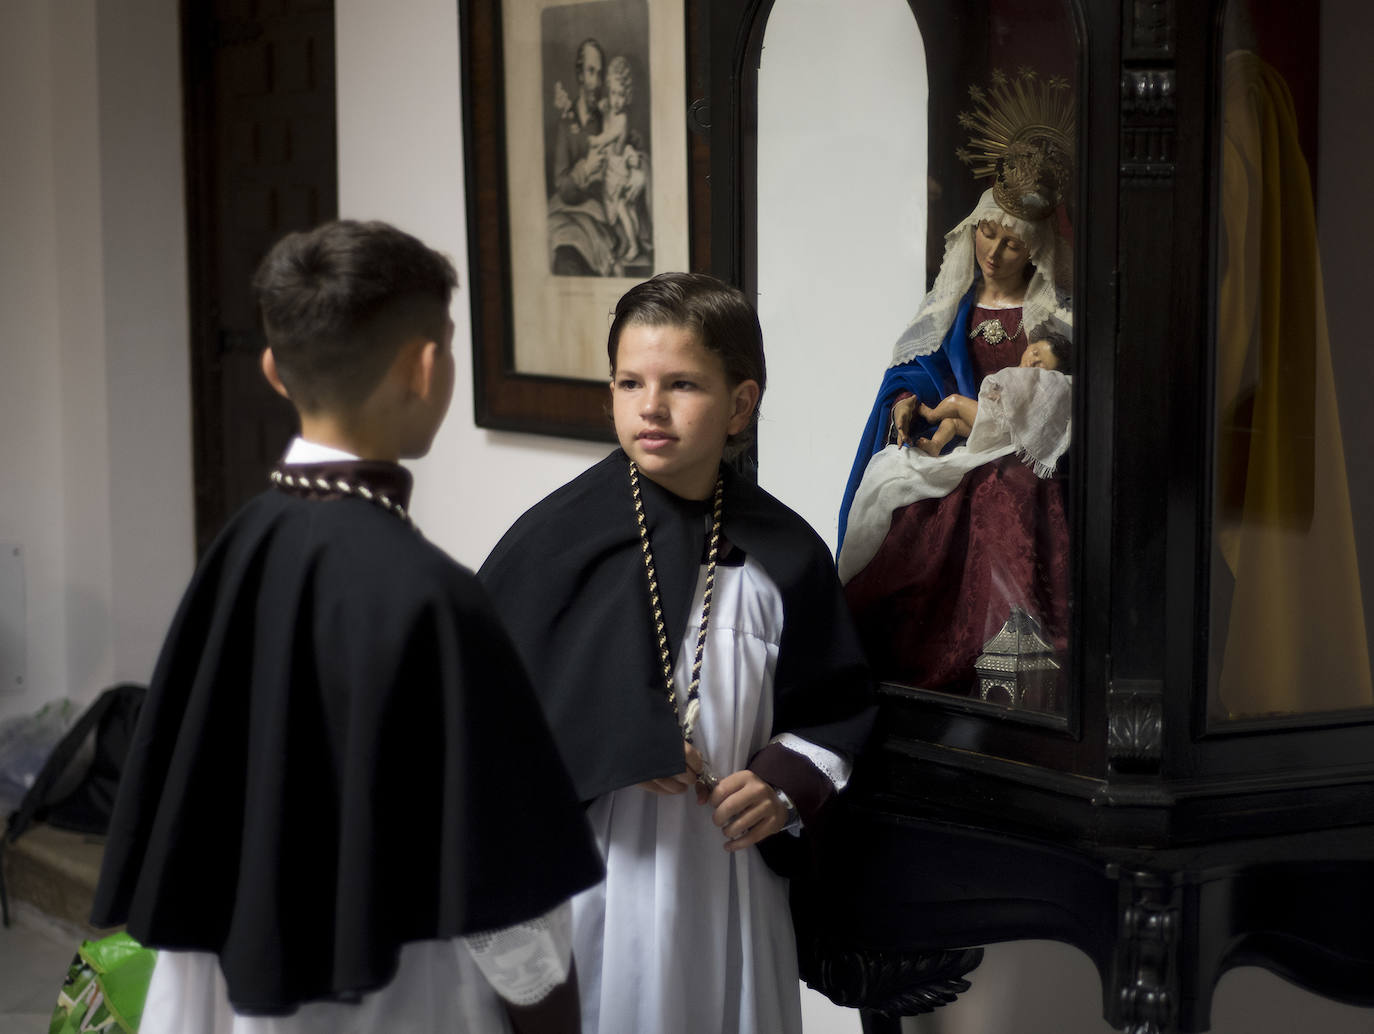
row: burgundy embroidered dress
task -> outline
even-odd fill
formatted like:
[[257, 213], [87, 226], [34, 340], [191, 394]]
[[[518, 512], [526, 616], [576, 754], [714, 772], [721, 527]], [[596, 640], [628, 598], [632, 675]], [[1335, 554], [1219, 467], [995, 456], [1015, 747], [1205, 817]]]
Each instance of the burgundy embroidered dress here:
[[[970, 471], [953, 491], [940, 499], [923, 499], [894, 511], [890, 529], [876, 556], [847, 583], [844, 590], [878, 678], [961, 694], [974, 691], [974, 664], [984, 645], [1005, 623], [1014, 604], [1022, 607], [1035, 618], [1058, 652], [1066, 648], [1069, 623], [1069, 544], [1062, 476], [1043, 480], [1014, 454]], [[981, 333], [968, 341], [976, 379], [1017, 364], [1027, 344], [1021, 307], [993, 309], [974, 306], [969, 326], [976, 329], [987, 320], [998, 320], [1008, 335], [994, 345]]]

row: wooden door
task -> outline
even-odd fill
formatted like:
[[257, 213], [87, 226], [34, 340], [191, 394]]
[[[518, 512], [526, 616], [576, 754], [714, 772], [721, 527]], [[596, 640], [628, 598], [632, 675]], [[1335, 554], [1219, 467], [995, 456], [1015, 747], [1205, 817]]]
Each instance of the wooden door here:
[[185, 0], [182, 7], [188, 190], [188, 226], [192, 337], [192, 384], [197, 548], [201, 553], [227, 519], [241, 504], [264, 487], [266, 474], [296, 430], [292, 408], [268, 387], [258, 367], [263, 344], [251, 291], [251, 277], [270, 244], [288, 231], [308, 228], [338, 215], [333, 0]]

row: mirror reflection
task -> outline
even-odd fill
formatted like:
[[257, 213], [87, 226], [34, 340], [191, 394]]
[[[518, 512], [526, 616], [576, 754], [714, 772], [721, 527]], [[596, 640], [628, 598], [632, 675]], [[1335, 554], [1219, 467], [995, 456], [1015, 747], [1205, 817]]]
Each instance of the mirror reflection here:
[[1222, 128], [1217, 256], [1215, 387], [1216, 434], [1211, 611], [1209, 717], [1237, 719], [1366, 708], [1373, 702], [1368, 598], [1374, 589], [1374, 470], [1357, 444], [1374, 440], [1368, 389], [1374, 370], [1366, 339], [1368, 269], [1351, 254], [1350, 243], [1368, 239], [1374, 224], [1361, 157], [1371, 148], [1352, 127], [1364, 124], [1374, 98], [1369, 76], [1347, 75], [1348, 30], [1365, 6], [1348, 0], [1330, 0], [1316, 9], [1234, 0], [1226, 6], [1219, 104]]

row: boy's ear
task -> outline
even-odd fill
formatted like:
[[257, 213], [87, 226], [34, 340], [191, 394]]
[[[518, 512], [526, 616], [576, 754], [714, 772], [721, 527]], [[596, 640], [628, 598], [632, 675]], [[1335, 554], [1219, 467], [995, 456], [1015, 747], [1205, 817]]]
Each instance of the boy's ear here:
[[401, 351], [409, 367], [407, 380], [412, 393], [422, 399], [428, 399], [433, 388], [436, 369], [439, 357], [440, 345], [432, 340], [416, 340]]
[[274, 357], [271, 348], [264, 348], [261, 358], [261, 368], [265, 377], [273, 389], [284, 398], [290, 398], [287, 390], [279, 375]]
[[756, 381], [748, 379], [735, 386], [732, 390], [732, 415], [728, 425], [728, 433], [733, 436], [744, 430], [749, 424], [760, 397], [760, 388]]

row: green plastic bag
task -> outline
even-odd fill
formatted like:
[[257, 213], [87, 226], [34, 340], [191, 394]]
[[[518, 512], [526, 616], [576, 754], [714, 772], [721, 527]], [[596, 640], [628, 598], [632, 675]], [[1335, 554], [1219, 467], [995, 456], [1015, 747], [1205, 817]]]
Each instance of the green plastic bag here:
[[81, 1034], [85, 1032], [103, 1032], [107, 1034], [137, 1034], [156, 958], [156, 951], [143, 947], [124, 931], [99, 940], [82, 942], [70, 967], [49, 1027], [49, 1034]]

